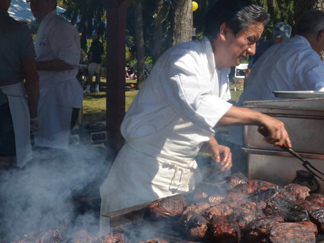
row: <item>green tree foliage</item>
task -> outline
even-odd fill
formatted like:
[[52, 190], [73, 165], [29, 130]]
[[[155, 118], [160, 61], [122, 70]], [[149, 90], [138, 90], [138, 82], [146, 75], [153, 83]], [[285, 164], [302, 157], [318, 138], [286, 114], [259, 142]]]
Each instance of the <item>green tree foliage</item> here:
[[83, 49], [87, 49], [87, 38], [91, 37], [91, 34], [95, 29], [100, 37], [105, 33], [105, 10], [102, 3], [102, 0], [62, 0], [65, 8], [67, 9], [66, 16], [71, 19], [72, 24], [77, 24], [78, 29], [80, 33], [82, 33], [81, 45]]
[[266, 26], [262, 39], [271, 39], [272, 37], [272, 30], [274, 25], [279, 22], [284, 22], [292, 26], [293, 27], [295, 23], [294, 18], [294, 0], [255, 0], [256, 3], [261, 6], [265, 8], [266, 10], [270, 15], [270, 21], [268, 25]]

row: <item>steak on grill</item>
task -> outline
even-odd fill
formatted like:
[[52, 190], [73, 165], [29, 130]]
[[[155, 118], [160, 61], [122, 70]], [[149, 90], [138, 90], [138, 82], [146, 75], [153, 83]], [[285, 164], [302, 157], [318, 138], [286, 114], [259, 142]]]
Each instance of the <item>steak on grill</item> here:
[[250, 180], [246, 183], [251, 186], [252, 186], [252, 187], [254, 191], [261, 190], [274, 189], [278, 189], [282, 188], [280, 186], [266, 181], [260, 180]]
[[314, 243], [316, 242], [316, 238], [315, 234], [317, 231], [316, 227], [313, 223], [309, 222], [297, 223], [282, 222], [277, 224], [274, 224], [270, 231], [270, 236], [269, 238], [271, 243], [287, 243], [285, 242], [294, 243]]
[[55, 229], [51, 229], [53, 230], [44, 231], [32, 232], [24, 236], [22, 240], [15, 243], [59, 243], [63, 242], [63, 239], [61, 234], [59, 230]]
[[120, 233], [111, 233], [106, 235], [105, 235], [99, 238], [97, 241], [93, 242], [94, 243], [124, 243], [124, 234]]
[[306, 208], [288, 199], [278, 196], [273, 198], [268, 201], [266, 211], [271, 214], [276, 215], [282, 215], [287, 222], [297, 222], [308, 221], [309, 219], [308, 214]]
[[208, 198], [210, 197], [214, 197], [225, 196], [226, 192], [226, 191], [220, 184], [214, 183], [212, 183], [202, 182], [198, 184], [193, 192], [188, 195], [188, 201], [196, 203], [197, 202], [208, 202]]
[[169, 242], [163, 239], [157, 238], [153, 238], [155, 239], [151, 239], [146, 241], [140, 242], [135, 242], [138, 243], [169, 243]]
[[249, 194], [254, 192], [254, 188], [251, 185], [247, 184], [239, 184], [237, 185], [229, 191], [231, 192], [238, 193]]
[[212, 206], [208, 208], [202, 212], [202, 216], [206, 218], [208, 221], [212, 220], [213, 216], [225, 216], [229, 215], [233, 213], [233, 211], [232, 207], [229, 206], [229, 204], [226, 204], [224, 203], [216, 206]]
[[286, 185], [284, 188], [287, 192], [293, 196], [296, 200], [305, 200], [305, 198], [309, 196], [310, 190], [308, 187], [297, 184], [294, 184], [293, 183]]
[[269, 217], [265, 217], [256, 219], [248, 224], [245, 229], [243, 234], [244, 238], [244, 242], [251, 243], [262, 242], [269, 242], [269, 237], [271, 228], [276, 224], [280, 222], [284, 222], [284, 218], [282, 217], [275, 217], [271, 216]]
[[182, 214], [185, 214], [189, 212], [189, 211], [193, 211], [200, 214], [206, 209], [210, 207], [211, 205], [208, 203], [193, 203], [195, 204], [191, 204], [187, 206]]
[[228, 184], [228, 189], [230, 190], [239, 184], [246, 184], [248, 180], [248, 179], [243, 173], [239, 172], [237, 173], [235, 173], [226, 178], [226, 180]]
[[182, 216], [179, 221], [178, 226], [180, 231], [185, 235], [187, 239], [192, 240], [204, 240], [207, 236], [207, 232], [208, 228], [207, 224], [207, 220], [199, 214], [193, 211], [189, 211], [189, 212], [183, 215]]
[[322, 207], [324, 207], [324, 195], [322, 194], [314, 193], [312, 194], [306, 198], [306, 200], [318, 205]]
[[310, 201], [304, 200], [297, 200], [296, 203], [298, 203], [300, 205], [305, 207], [309, 215], [310, 221], [317, 225], [318, 230], [322, 235], [324, 232], [324, 208], [315, 204]]
[[92, 234], [87, 232], [83, 230], [78, 232], [73, 236], [73, 237], [66, 242], [67, 243], [93, 243], [95, 241], [99, 239], [93, 235]]
[[181, 215], [188, 203], [187, 199], [184, 196], [180, 195], [175, 195], [177, 196], [162, 198], [155, 201], [154, 201], [148, 205], [147, 210], [147, 214], [151, 219], [155, 220], [166, 219], [170, 219]]
[[210, 234], [210, 238], [214, 241], [220, 243], [236, 243], [240, 242], [241, 238], [241, 235], [239, 227], [233, 217], [229, 216], [215, 216], [215, 214], [208, 225], [208, 227]]
[[262, 211], [262, 210], [257, 204], [253, 202], [251, 202], [244, 204], [240, 205], [240, 207], [234, 209], [234, 210], [232, 214], [233, 215], [241, 230], [245, 228], [249, 223], [258, 218], [265, 217], [265, 216]]

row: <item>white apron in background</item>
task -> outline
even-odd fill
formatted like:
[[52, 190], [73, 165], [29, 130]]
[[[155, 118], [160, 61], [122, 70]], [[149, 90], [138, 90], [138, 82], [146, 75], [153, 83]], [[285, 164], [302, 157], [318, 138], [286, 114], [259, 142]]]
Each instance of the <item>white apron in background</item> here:
[[[101, 215], [143, 203], [153, 201], [157, 199], [194, 190], [196, 184], [201, 181], [200, 175], [195, 158], [200, 148], [201, 143], [210, 139], [210, 132], [205, 132], [190, 122], [186, 122], [181, 118], [154, 134], [139, 138], [128, 140], [119, 153], [106, 179], [100, 189], [101, 199]], [[108, 233], [110, 229], [110, 225], [109, 218], [100, 216], [100, 236]]]
[[14, 129], [15, 139], [16, 154], [17, 166], [21, 168], [30, 160], [31, 160], [33, 156], [31, 144], [30, 133], [30, 117], [29, 110], [27, 102], [25, 95], [25, 90], [23, 82], [17, 83], [17, 84], [1, 87], [0, 88], [6, 96], [7, 95]]
[[[62, 149], [67, 149], [69, 145], [69, 141], [71, 125], [72, 112], [73, 108], [81, 108], [83, 97], [79, 95], [82, 90], [81, 86], [76, 78], [73, 78], [69, 80], [51, 80], [40, 82], [40, 98], [38, 108], [38, 116], [40, 123], [39, 129], [35, 134], [35, 145], [38, 146]], [[74, 92], [79, 88], [80, 92]], [[66, 90], [70, 91], [67, 96]]]

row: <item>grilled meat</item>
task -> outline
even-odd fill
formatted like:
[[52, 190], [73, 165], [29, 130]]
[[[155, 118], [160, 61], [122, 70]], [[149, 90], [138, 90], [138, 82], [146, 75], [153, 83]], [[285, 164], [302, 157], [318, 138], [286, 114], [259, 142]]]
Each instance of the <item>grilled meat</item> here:
[[230, 190], [236, 186], [240, 184], [246, 184], [248, 180], [248, 179], [243, 173], [239, 172], [237, 173], [235, 173], [230, 176], [226, 178], [226, 180], [228, 184], [228, 189]]
[[45, 231], [32, 232], [24, 236], [22, 240], [15, 243], [59, 243], [63, 242], [63, 239], [61, 234], [59, 230], [55, 229], [51, 229], [53, 230]]
[[229, 215], [233, 213], [233, 211], [232, 207], [229, 206], [229, 204], [226, 204], [225, 203], [215, 206], [213, 206], [208, 208], [202, 212], [202, 216], [206, 218], [209, 222], [213, 217], [214, 216], [225, 216]]
[[244, 238], [244, 242], [251, 243], [262, 243], [269, 242], [269, 237], [271, 228], [276, 224], [284, 221], [284, 217], [262, 217], [264, 218], [260, 218], [256, 219], [248, 224], [245, 229], [243, 234]]
[[216, 183], [211, 183], [203, 182], [198, 185], [197, 185], [195, 190], [188, 196], [188, 201], [196, 203], [197, 202], [208, 202], [209, 199], [207, 198], [212, 197], [216, 197], [225, 196], [226, 192], [226, 191], [221, 185]]
[[251, 185], [247, 184], [239, 184], [237, 185], [229, 191], [231, 192], [238, 193], [249, 194], [254, 192], [254, 188]]
[[318, 230], [322, 235], [324, 232], [324, 208], [315, 204], [310, 201], [302, 200], [297, 200], [296, 203], [298, 203], [300, 205], [305, 207], [309, 215], [310, 221], [317, 225]]
[[241, 238], [241, 235], [239, 227], [236, 222], [234, 218], [230, 216], [215, 216], [215, 214], [208, 225], [210, 236], [211, 239], [216, 242], [223, 243], [236, 243], [240, 242]]
[[314, 193], [312, 194], [306, 198], [306, 200], [318, 205], [322, 207], [324, 207], [324, 195], [322, 194]]
[[287, 199], [280, 196], [278, 196], [273, 198], [268, 201], [266, 211], [271, 214], [276, 215], [282, 215], [287, 222], [297, 222], [308, 221], [309, 219], [308, 214], [306, 208], [292, 201]]
[[185, 208], [188, 204], [188, 202], [184, 196], [180, 195], [175, 195], [177, 196], [162, 198], [157, 200], [149, 204], [147, 208], [147, 214], [150, 218], [154, 220], [165, 219], [170, 219], [181, 215]]
[[295, 197], [291, 196], [288, 192], [283, 189], [278, 189], [270, 188], [272, 189], [261, 190], [257, 190], [247, 196], [249, 200], [257, 203], [266, 202], [273, 198], [278, 196], [291, 200], [295, 201]]
[[78, 232], [70, 239], [65, 243], [91, 243], [97, 240], [99, 240], [95, 236], [83, 230]]
[[255, 191], [259, 190], [276, 189], [280, 189], [280, 186], [266, 181], [260, 180], [250, 180], [246, 183], [251, 186], [252, 186], [253, 190]]
[[208, 203], [193, 203], [195, 204], [191, 204], [187, 206], [182, 214], [183, 215], [189, 212], [189, 211], [193, 211], [200, 214], [201, 213], [206, 209], [210, 207], [210, 204]]
[[290, 194], [297, 200], [305, 200], [305, 198], [309, 196], [310, 190], [308, 187], [292, 183], [285, 186], [284, 189]]
[[192, 240], [204, 240], [207, 236], [207, 231], [208, 229], [207, 224], [207, 220], [199, 214], [193, 211], [189, 211], [189, 212], [183, 215], [182, 216], [179, 221], [179, 225], [178, 226], [180, 231], [185, 235], [187, 239]]
[[155, 239], [151, 239], [146, 241], [140, 242], [136, 242], [139, 243], [169, 243], [169, 242], [163, 239], [157, 238], [153, 238]]
[[236, 208], [234, 208], [234, 210], [232, 214], [233, 215], [241, 230], [245, 228], [249, 223], [258, 218], [265, 217], [265, 216], [262, 211], [262, 210], [257, 204], [253, 202], [251, 202], [244, 204], [240, 205], [240, 207]]
[[250, 194], [246, 194], [241, 192], [229, 192], [224, 201], [223, 202], [223, 203], [227, 203], [231, 205], [232, 206], [238, 206], [245, 203], [249, 202], [248, 195]]
[[317, 229], [315, 225], [310, 222], [296, 223], [280, 222], [282, 223], [274, 224], [270, 231], [270, 236], [269, 238], [271, 243], [287, 243], [285, 242], [294, 243], [314, 243], [316, 242], [316, 238], [315, 233], [317, 233]]
[[225, 196], [210, 196], [212, 197], [208, 197], [208, 201], [210, 205], [215, 206], [220, 204], [225, 200]]
[[110, 233], [112, 234], [108, 234], [101, 237], [96, 241], [92, 243], [124, 243], [124, 235], [121, 233]]

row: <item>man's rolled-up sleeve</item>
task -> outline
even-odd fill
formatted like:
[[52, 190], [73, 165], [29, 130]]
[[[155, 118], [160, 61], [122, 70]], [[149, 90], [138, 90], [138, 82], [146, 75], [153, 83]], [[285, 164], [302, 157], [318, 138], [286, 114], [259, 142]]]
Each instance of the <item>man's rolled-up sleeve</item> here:
[[231, 104], [220, 98], [213, 92], [215, 85], [219, 86], [217, 77], [212, 80], [210, 79], [210, 75], [206, 73], [207, 69], [203, 67], [198, 56], [193, 55], [189, 52], [187, 54], [178, 58], [176, 54], [172, 55], [166, 63], [166, 66], [160, 74], [160, 78], [163, 92], [167, 101], [181, 117], [188, 119], [195, 124], [203, 129], [213, 132], [215, 132], [214, 127], [218, 122], [230, 108]]

